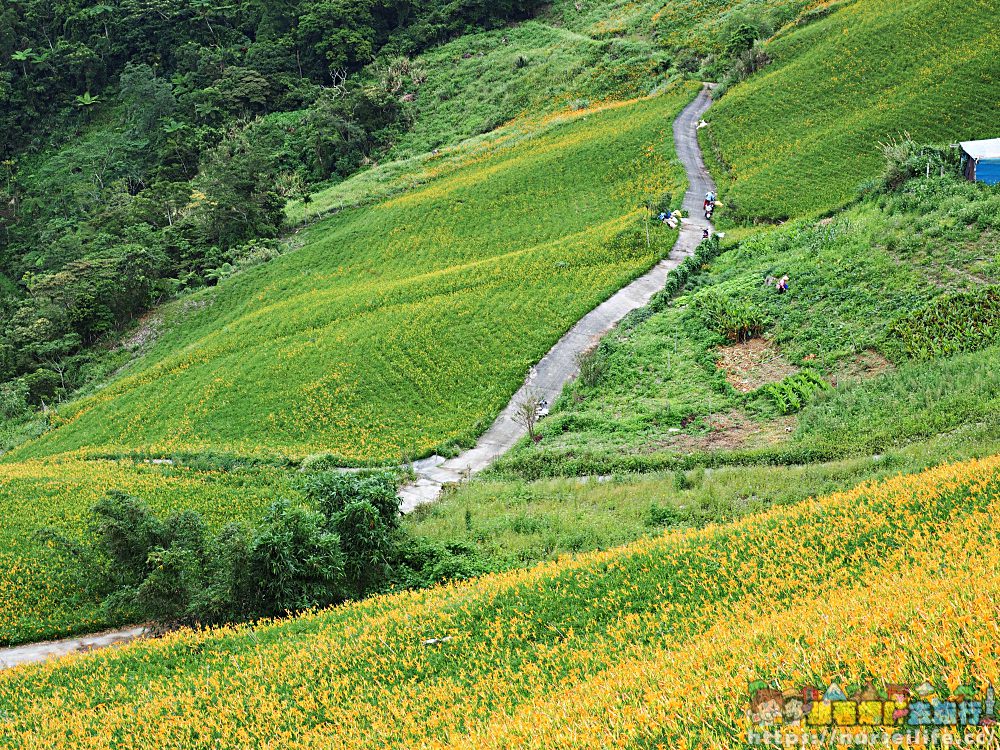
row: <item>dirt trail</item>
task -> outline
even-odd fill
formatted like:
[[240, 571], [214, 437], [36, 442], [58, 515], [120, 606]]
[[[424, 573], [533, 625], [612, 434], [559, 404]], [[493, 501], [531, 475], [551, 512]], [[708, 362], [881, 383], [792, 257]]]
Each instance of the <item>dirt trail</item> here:
[[[697, 140], [697, 124], [711, 103], [708, 86], [675, 120], [673, 129], [676, 152], [687, 173], [689, 185], [683, 204], [684, 213], [691, 217], [683, 222], [680, 235], [669, 257], [584, 316], [543, 358], [530, 372], [524, 384], [473, 448], [450, 460], [435, 456], [414, 463], [417, 480], [402, 488], [400, 494], [402, 512], [407, 513], [438, 498], [445, 484], [460, 482], [487, 467], [526, 434], [526, 429], [513, 420], [515, 410], [529, 392], [537, 393], [551, 405], [560, 394], [563, 387], [577, 372], [577, 356], [593, 346], [631, 311], [645, 305], [656, 291], [662, 288], [670, 272], [692, 253], [701, 241], [703, 229], [712, 227], [703, 219], [702, 208], [703, 195], [716, 187], [704, 164]], [[73, 653], [97, 650], [142, 638], [147, 632], [143, 626], [87, 636], [0, 649], [0, 670], [43, 661]]]
[[527, 434], [526, 428], [513, 420], [517, 407], [529, 393], [536, 393], [551, 405], [558, 398], [565, 384], [577, 374], [577, 356], [593, 346], [631, 311], [645, 305], [656, 291], [662, 288], [669, 273], [694, 251], [702, 239], [702, 230], [711, 226], [703, 217], [703, 201], [705, 193], [715, 190], [715, 184], [705, 166], [697, 138], [697, 125], [712, 102], [707, 85], [692, 103], [688, 105], [674, 121], [673, 132], [676, 152], [687, 173], [689, 184], [683, 203], [684, 212], [689, 218], [683, 222], [680, 235], [669, 256], [586, 315], [531, 369], [525, 382], [491, 426], [479, 439], [476, 446], [451, 459], [435, 456], [413, 463], [417, 479], [400, 490], [402, 512], [407, 513], [438, 498], [444, 485], [459, 482], [484, 469]]

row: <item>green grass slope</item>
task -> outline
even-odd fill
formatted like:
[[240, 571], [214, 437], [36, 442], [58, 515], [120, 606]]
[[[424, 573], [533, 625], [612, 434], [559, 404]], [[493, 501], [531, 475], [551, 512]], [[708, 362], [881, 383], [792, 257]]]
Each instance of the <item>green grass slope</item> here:
[[542, 15], [551, 23], [600, 39], [638, 38], [655, 40], [658, 47], [672, 51], [682, 49], [704, 54], [723, 51], [733, 27], [745, 22], [755, 23], [764, 19], [770, 24], [780, 26], [797, 18], [802, 11], [830, 4], [824, 0], [684, 0], [680, 2], [665, 2], [661, 0], [599, 0], [588, 2], [577, 0], [555, 0]]
[[668, 64], [649, 41], [616, 45], [538, 21], [528, 21], [512, 27], [462, 37], [423, 54], [412, 64], [420, 83], [412, 85], [416, 100], [406, 105], [413, 124], [392, 147], [389, 158], [407, 157], [456, 143], [460, 139], [493, 130], [515, 118], [538, 115], [607, 100], [620, 100], [646, 95], [657, 85], [665, 82]]
[[[994, 188], [935, 177], [914, 180], [896, 193], [874, 197], [823, 223], [802, 221], [745, 239], [701, 268], [676, 300], [641, 310], [605, 340], [595, 356], [595, 375], [572, 384], [541, 424], [539, 444], [522, 443], [501, 464], [531, 477], [554, 473], [596, 473], [728, 460], [787, 461], [877, 451], [990, 419], [1000, 398], [995, 310], [978, 299], [953, 296], [995, 289], [999, 281], [1000, 193]], [[712, 296], [757, 311], [764, 321], [763, 338], [736, 346], [707, 322], [698, 305]], [[981, 329], [968, 328], [968, 345], [955, 346], [936, 358], [919, 356], [923, 347], [946, 341], [945, 330], [914, 323], [937, 303], [955, 309], [954, 323], [972, 319], [977, 309], [989, 320]], [[836, 388], [806, 395], [799, 414], [784, 415], [766, 388], [802, 369], [815, 371]], [[780, 296], [765, 280], [789, 274], [790, 292]]]
[[532, 116], [601, 101], [625, 99], [645, 95], [703, 57], [723, 50], [733, 29], [743, 21], [778, 28], [817, 3], [799, 0], [690, 0], [683, 3], [557, 0], [540, 12], [538, 18], [494, 31], [463, 36], [418, 56], [411, 64], [411, 80], [406, 87], [414, 100], [405, 105], [413, 126], [399, 137], [388, 157], [408, 157], [485, 132], [524, 114]]
[[783, 466], [745, 465], [583, 478], [567, 477], [532, 481], [477, 479], [404, 517], [403, 527], [415, 537], [446, 545], [461, 545], [473, 551], [483, 570], [500, 571], [552, 560], [564, 555], [606, 549], [663, 533], [664, 529], [695, 528], [730, 522], [780, 506], [790, 506], [811, 498], [849, 489], [863, 482], [926, 470], [943, 462], [987, 457], [1000, 451], [1000, 431], [997, 424], [969, 425], [923, 441], [889, 449], [878, 455], [862, 455], [833, 461]]
[[[346, 181], [317, 189], [308, 205], [292, 200], [286, 213], [295, 224], [417, 185], [458, 150], [487, 147], [498, 139], [510, 140], [539, 118], [605, 102], [643, 96], [692, 71], [724, 50], [731, 31], [742, 23], [776, 28], [818, 5], [804, 0], [693, 0], [683, 3], [601, 1], [580, 3], [575, 0], [558, 0], [543, 10], [537, 18], [497, 30], [465, 35], [428, 51], [407, 62], [404, 107], [410, 127], [398, 135], [385, 159]], [[375, 64], [365, 73], [372, 79], [384, 74], [384, 64]]]
[[302, 232], [302, 248], [178, 304], [187, 311], [135, 368], [95, 394], [60, 410], [54, 430], [13, 453], [21, 457], [79, 450], [89, 454], [194, 452], [208, 448], [240, 454], [303, 455], [327, 451], [351, 463], [393, 462], [452, 441], [469, 441], [484, 428], [516, 389], [527, 371], [573, 322], [668, 251], [674, 236], [658, 231], [646, 245], [643, 202], [682, 191], [683, 172], [673, 160], [671, 121], [693, 92], [690, 84], [663, 96], [554, 119], [533, 138], [471, 154], [465, 165], [406, 193], [364, 209], [349, 210]]
[[884, 164], [877, 145], [907, 132], [918, 142], [931, 143], [1000, 136], [1000, 82], [996, 68], [1000, 39], [996, 33], [997, 4], [991, 0], [972, 0], [959, 8], [930, 0], [859, 0], [818, 21], [780, 36], [764, 48], [773, 61], [766, 69], [729, 91], [706, 117], [712, 124], [710, 135], [729, 171], [723, 182], [725, 203], [741, 217], [780, 219], [830, 211], [853, 198], [859, 185], [877, 175]]

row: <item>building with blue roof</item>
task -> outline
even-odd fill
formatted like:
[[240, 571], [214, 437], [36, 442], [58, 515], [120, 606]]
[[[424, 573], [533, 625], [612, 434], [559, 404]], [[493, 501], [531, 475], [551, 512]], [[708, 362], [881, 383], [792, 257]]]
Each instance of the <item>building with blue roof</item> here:
[[962, 150], [962, 163], [963, 173], [968, 180], [983, 182], [990, 185], [1000, 184], [1000, 138], [994, 139], [962, 142], [960, 146]]

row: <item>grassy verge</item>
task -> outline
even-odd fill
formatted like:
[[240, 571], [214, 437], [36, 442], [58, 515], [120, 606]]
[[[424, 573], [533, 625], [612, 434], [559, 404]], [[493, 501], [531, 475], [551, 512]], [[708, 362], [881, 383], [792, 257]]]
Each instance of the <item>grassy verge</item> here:
[[659, 473], [636, 474], [622, 473], [586, 478], [555, 478], [530, 481], [515, 478], [482, 480], [463, 487], [406, 518], [405, 527], [416, 537], [475, 550], [483, 569], [503, 570], [553, 559], [568, 554], [604, 549], [662, 533], [664, 529], [701, 527], [708, 524], [723, 523], [845, 489], [864, 482], [927, 469], [943, 462], [985, 457], [1000, 452], [1000, 420], [994, 418], [978, 424], [969, 424], [938, 436], [876, 454], [802, 464], [701, 465], [677, 463], [677, 469], [665, 471], [651, 463], [649, 470], [661, 469]]

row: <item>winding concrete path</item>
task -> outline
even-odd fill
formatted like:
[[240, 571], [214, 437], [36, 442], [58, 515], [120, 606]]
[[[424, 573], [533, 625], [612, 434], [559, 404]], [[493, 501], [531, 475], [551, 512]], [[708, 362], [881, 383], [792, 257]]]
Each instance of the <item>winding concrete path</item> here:
[[693, 102], [682, 111], [673, 124], [675, 150], [686, 171], [689, 184], [683, 203], [685, 218], [678, 240], [669, 256], [579, 320], [531, 370], [522, 386], [474, 447], [451, 459], [435, 456], [413, 463], [416, 480], [400, 489], [401, 511], [407, 513], [438, 498], [444, 485], [461, 482], [487, 467], [527, 434], [526, 428], [513, 419], [517, 408], [530, 394], [536, 394], [550, 404], [555, 402], [567, 382], [577, 375], [577, 357], [592, 347], [630, 312], [647, 304], [653, 294], [662, 288], [670, 272], [692, 253], [701, 241], [703, 229], [712, 227], [703, 217], [703, 200], [706, 193], [716, 187], [705, 166], [697, 138], [697, 126], [711, 102], [710, 88], [707, 84]]
[[[701, 241], [703, 229], [712, 227], [702, 215], [703, 195], [716, 187], [704, 164], [697, 140], [697, 126], [711, 102], [707, 85], [692, 103], [685, 108], [674, 122], [673, 131], [676, 152], [687, 173], [689, 186], [682, 207], [688, 218], [682, 224], [680, 235], [669, 256], [583, 317], [556, 344], [529, 373], [524, 384], [473, 448], [451, 459], [434, 456], [412, 464], [418, 479], [400, 490], [401, 510], [407, 513], [438, 498], [444, 485], [463, 481], [485, 468], [526, 435], [526, 428], [514, 421], [515, 410], [528, 394], [537, 394], [551, 405], [558, 398], [565, 384], [577, 374], [577, 356], [592, 347], [631, 311], [645, 305], [664, 284], [669, 273], [693, 252]], [[143, 626], [87, 636], [0, 649], [0, 670], [75, 653], [101, 649], [142, 638], [147, 632]]]

